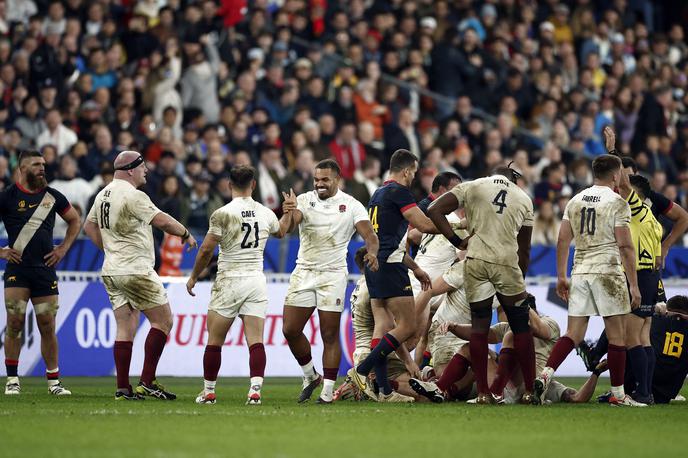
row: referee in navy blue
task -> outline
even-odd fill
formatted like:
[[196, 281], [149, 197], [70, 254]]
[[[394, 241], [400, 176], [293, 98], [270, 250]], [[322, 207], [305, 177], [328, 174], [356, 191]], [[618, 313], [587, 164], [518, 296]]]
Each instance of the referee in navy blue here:
[[[45, 175], [45, 160], [38, 151], [26, 151], [19, 155], [19, 181], [9, 187], [0, 194], [0, 215], [8, 232], [9, 246], [0, 249], [0, 258], [8, 260], [4, 276], [4, 287], [7, 322], [4, 341], [5, 361], [8, 379], [5, 390], [6, 395], [20, 395], [18, 367], [28, 301], [31, 300], [41, 336], [41, 352], [45, 363], [49, 392], [54, 395], [71, 395], [70, 391], [62, 386], [59, 379], [58, 358], [58, 345], [55, 326], [55, 318], [58, 308], [58, 283], [55, 267], [65, 255], [80, 232], [81, 222], [77, 212], [60, 192], [47, 186]], [[65, 239], [57, 246], [53, 246], [53, 232], [56, 212], [68, 223]]]
[[[389, 179], [372, 196], [369, 203], [369, 216], [374, 230], [378, 236], [380, 246], [378, 254], [379, 269], [376, 273], [366, 268], [365, 273], [366, 281], [370, 294], [373, 313], [376, 320], [376, 337], [385, 332], [378, 344], [361, 364], [349, 371], [349, 375], [359, 387], [364, 390], [368, 374], [374, 369], [376, 380], [380, 390], [378, 402], [412, 402], [413, 398], [394, 392], [387, 379], [387, 357], [391, 352], [408, 351], [402, 344], [415, 333], [414, 299], [408, 272], [410, 268], [425, 290], [430, 286], [431, 281], [427, 274], [419, 268], [406, 252], [406, 235], [409, 223], [415, 228], [424, 233], [438, 233], [436, 227], [417, 205], [414, 197], [409, 188], [414, 179], [418, 166], [417, 158], [407, 150], [395, 151], [391, 158]], [[463, 242], [456, 235], [451, 242], [458, 246]], [[394, 318], [383, 323], [378, 318], [390, 315]]]

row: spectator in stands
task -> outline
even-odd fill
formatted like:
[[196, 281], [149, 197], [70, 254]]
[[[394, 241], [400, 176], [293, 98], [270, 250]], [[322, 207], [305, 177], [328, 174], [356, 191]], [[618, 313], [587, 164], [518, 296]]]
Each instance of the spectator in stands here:
[[555, 245], [558, 237], [559, 227], [561, 223], [560, 218], [556, 215], [552, 201], [546, 200], [541, 203], [536, 213], [533, 227], [532, 244], [535, 245], [546, 245], [550, 246]]
[[218, 196], [210, 192], [212, 178], [205, 170], [192, 178], [192, 186], [188, 195], [183, 196], [180, 203], [180, 221], [193, 233], [202, 236], [207, 233], [210, 215], [216, 210], [224, 205], [222, 199]]
[[76, 133], [71, 129], [63, 125], [62, 120], [62, 116], [58, 108], [52, 108], [47, 113], [45, 119], [46, 128], [36, 139], [36, 146], [40, 148], [48, 144], [55, 145], [60, 156], [66, 153], [78, 140]]
[[[84, 215], [89, 203], [89, 199], [93, 193], [94, 189], [87, 181], [82, 178], [77, 176], [78, 170], [76, 160], [69, 154], [64, 154], [59, 159], [59, 171], [57, 179], [49, 183], [50, 186], [63, 194], [80, 215]], [[58, 218], [55, 222], [54, 234], [56, 238], [62, 238], [66, 234], [67, 226], [65, 222]]]

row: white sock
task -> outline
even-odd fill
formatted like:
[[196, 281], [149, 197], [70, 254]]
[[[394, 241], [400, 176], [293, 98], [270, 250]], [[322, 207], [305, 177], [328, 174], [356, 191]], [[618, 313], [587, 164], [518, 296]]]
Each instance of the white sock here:
[[324, 379], [323, 383], [323, 387], [320, 396], [323, 400], [327, 401], [331, 401], [333, 397], [333, 393], [335, 381], [334, 380]]
[[[48, 379], [47, 382], [49, 387], [60, 384], [59, 379]], [[46, 370], [46, 374], [52, 374], [59, 373], [59, 367], [55, 367], [57, 368], [51, 370], [47, 369]]]
[[314, 367], [312, 359], [311, 361], [310, 361], [306, 364], [301, 366], [305, 378], [310, 379], [315, 377], [316, 373]]
[[625, 396], [624, 386], [622, 385], [620, 386], [612, 386], [611, 389], [612, 395], [617, 399], [623, 399]]
[[554, 369], [550, 367], [545, 367], [542, 372], [540, 376], [540, 377], [544, 378], [551, 379], [552, 376], [554, 372]]
[[[250, 380], [250, 387], [252, 391], [258, 391], [262, 388], [263, 382], [263, 377], [251, 377]], [[257, 386], [257, 390], [253, 390], [255, 386]]]
[[204, 378], [204, 390], [207, 392], [213, 392], [215, 391], [216, 381], [212, 381], [206, 380]]

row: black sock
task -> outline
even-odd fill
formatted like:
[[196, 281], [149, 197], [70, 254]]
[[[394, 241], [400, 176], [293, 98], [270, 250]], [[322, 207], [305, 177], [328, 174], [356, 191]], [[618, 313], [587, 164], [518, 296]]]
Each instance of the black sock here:
[[607, 332], [603, 331], [593, 349], [593, 358], [596, 360], [601, 360], [604, 355], [608, 353], [608, 346], [609, 344], [606, 333]]
[[636, 381], [636, 389], [638, 394], [645, 397], [649, 395], [647, 391], [647, 354], [642, 346], [639, 345], [627, 350], [628, 355], [631, 362], [631, 369]]
[[650, 395], [653, 391], [652, 388], [654, 371], [656, 362], [656, 356], [654, 350], [652, 346], [644, 347], [647, 357], [647, 391]]
[[387, 333], [383, 337], [378, 344], [365, 359], [362, 363], [357, 366], [356, 370], [359, 374], [367, 376], [374, 367], [380, 360], [384, 359], [386, 360], [387, 356], [398, 348], [400, 344], [391, 334]]
[[6, 375], [9, 377], [17, 377], [18, 375], [18, 360], [12, 360], [7, 358], [5, 359], [6, 371]]
[[387, 362], [387, 358], [385, 357], [377, 363], [374, 367], [377, 382], [380, 390], [383, 394], [388, 395], [393, 391], [388, 379]]

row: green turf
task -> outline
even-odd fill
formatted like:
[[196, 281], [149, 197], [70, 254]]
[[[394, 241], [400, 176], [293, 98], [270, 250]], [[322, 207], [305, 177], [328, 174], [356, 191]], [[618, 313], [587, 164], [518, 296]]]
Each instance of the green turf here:
[[[218, 405], [196, 405], [193, 401], [201, 386], [198, 379], [162, 379], [168, 388], [180, 395], [177, 401], [114, 402], [112, 378], [66, 378], [63, 383], [75, 393], [69, 398], [50, 397], [43, 379], [23, 378], [21, 397], [0, 397], [0, 456], [138, 457], [227, 456], [282, 457], [322, 456], [369, 457], [407, 456], [424, 457], [511, 457], [516, 456], [579, 457], [683, 456], [687, 448], [688, 405], [655, 406], [643, 409], [619, 408], [596, 404], [543, 406], [472, 406], [456, 403], [445, 404], [385, 405], [370, 403], [341, 402], [334, 405], [298, 404], [294, 401], [301, 386], [295, 379], [268, 379], [264, 389], [262, 406], [244, 406], [247, 381], [242, 379], [220, 379], [218, 386]], [[578, 386], [582, 380], [563, 380], [572, 386]], [[602, 381], [597, 391], [608, 389], [608, 382]]]

